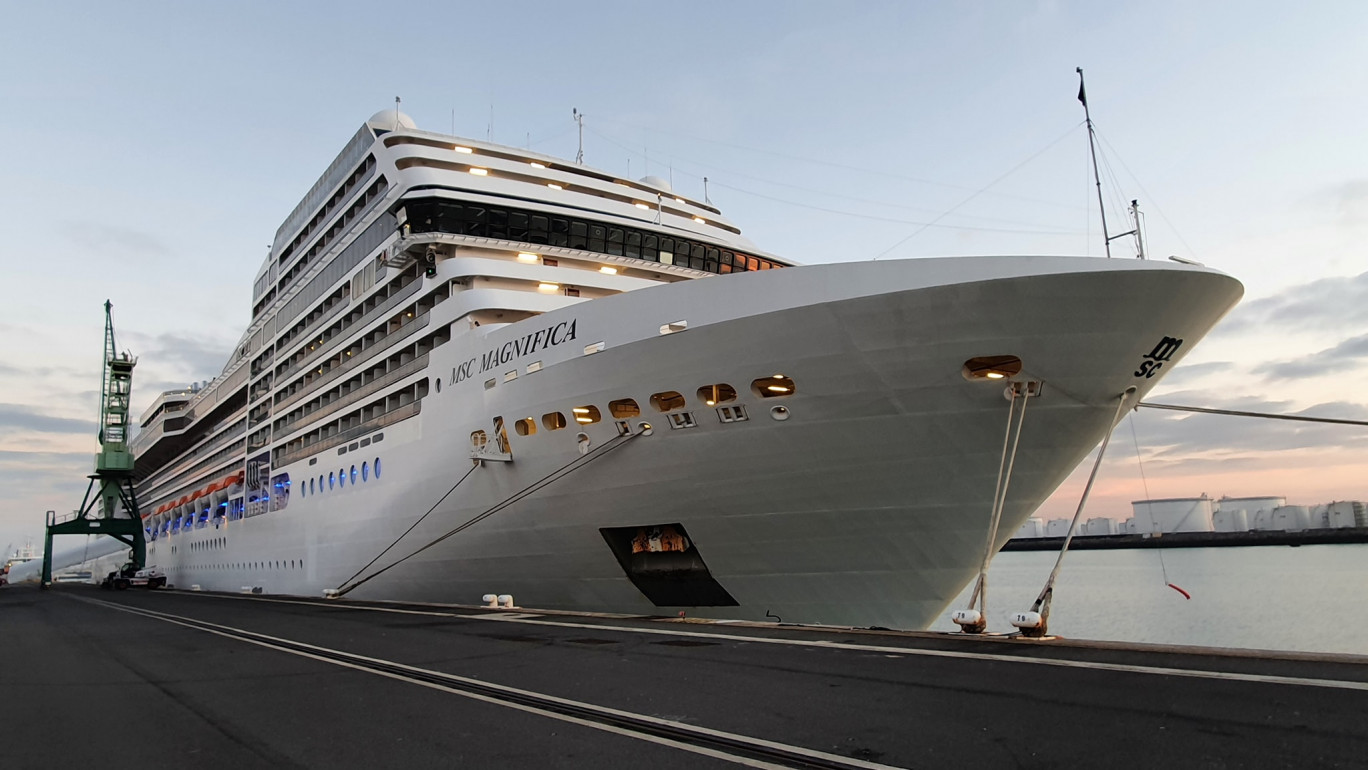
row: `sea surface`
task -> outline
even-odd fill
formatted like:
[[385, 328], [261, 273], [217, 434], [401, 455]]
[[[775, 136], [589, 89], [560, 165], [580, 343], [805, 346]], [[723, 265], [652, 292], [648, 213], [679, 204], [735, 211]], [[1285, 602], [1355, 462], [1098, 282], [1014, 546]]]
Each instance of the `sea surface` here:
[[[1329, 652], [1368, 655], [1368, 544], [1069, 551], [1055, 586], [1048, 633], [1073, 638], [1290, 651]], [[1057, 552], [1007, 552], [996, 556], [989, 571], [987, 603], [988, 632], [1015, 632], [1008, 619], [1013, 613], [1028, 610], [1041, 590], [1057, 558]], [[950, 613], [967, 605], [972, 583], [933, 624], [932, 630], [955, 631]], [[1191, 600], [1167, 586], [1169, 581], [1191, 594]]]

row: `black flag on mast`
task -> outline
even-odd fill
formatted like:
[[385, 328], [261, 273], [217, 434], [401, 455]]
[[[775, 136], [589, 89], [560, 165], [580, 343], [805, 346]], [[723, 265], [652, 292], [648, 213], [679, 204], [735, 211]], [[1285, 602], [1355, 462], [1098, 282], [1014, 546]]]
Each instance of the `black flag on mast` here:
[[1081, 104], [1086, 107], [1087, 106], [1086, 97], [1084, 85], [1081, 79], [1080, 82], [1080, 86], [1077, 97]]

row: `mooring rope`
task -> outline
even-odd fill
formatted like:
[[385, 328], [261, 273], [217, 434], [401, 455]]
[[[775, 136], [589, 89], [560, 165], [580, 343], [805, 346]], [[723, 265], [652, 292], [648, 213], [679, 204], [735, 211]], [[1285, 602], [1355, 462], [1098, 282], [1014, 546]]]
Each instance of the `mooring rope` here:
[[578, 457], [472, 518], [407, 555], [363, 578], [328, 594], [332, 598], [340, 598], [361, 585], [451, 537], [467, 529], [553, 483], [603, 457], [644, 433], [639, 432], [618, 435], [598, 448]]

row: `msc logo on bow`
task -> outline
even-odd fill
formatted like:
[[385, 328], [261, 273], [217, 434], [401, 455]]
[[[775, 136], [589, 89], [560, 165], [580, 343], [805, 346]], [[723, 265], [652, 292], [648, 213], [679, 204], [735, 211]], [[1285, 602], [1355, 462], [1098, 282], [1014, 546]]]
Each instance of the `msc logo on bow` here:
[[1169, 361], [1176, 351], [1181, 347], [1184, 340], [1165, 336], [1159, 342], [1150, 353], [1142, 356], [1143, 360], [1138, 369], [1134, 372], [1132, 376], [1149, 378], [1153, 377], [1164, 364]]

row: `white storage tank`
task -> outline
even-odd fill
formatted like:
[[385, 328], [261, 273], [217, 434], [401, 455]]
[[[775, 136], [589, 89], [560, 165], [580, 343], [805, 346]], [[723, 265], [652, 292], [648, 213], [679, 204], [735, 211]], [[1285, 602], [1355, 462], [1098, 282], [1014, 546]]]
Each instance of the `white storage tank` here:
[[1220, 532], [1243, 532], [1249, 530], [1248, 515], [1246, 509], [1227, 509], [1223, 504], [1220, 509], [1213, 512], [1213, 531]]
[[1083, 535], [1092, 536], [1113, 535], [1117, 533], [1117, 522], [1113, 519], [1105, 517], [1095, 517], [1087, 520], [1079, 534]]
[[1053, 519], [1048, 521], [1046, 527], [1046, 536], [1051, 537], [1064, 537], [1068, 535], [1071, 519], [1059, 518], [1061, 519]]
[[1310, 511], [1306, 506], [1292, 505], [1286, 505], [1273, 509], [1270, 529], [1291, 532], [1301, 531], [1308, 528], [1311, 520]]
[[1118, 525], [1118, 534], [1136, 534], [1137, 531], [1134, 517], [1130, 517]]
[[1270, 511], [1286, 504], [1286, 498], [1281, 496], [1266, 496], [1232, 497], [1227, 496], [1219, 499], [1216, 504], [1218, 510], [1238, 510], [1242, 509], [1246, 512], [1246, 516], [1252, 527], [1254, 517], [1259, 511], [1264, 510]]
[[1364, 522], [1365, 514], [1365, 507], [1362, 502], [1354, 501], [1339, 501], [1326, 504], [1325, 525], [1329, 528], [1348, 528], [1368, 526], [1368, 522]]
[[1035, 517], [1031, 517], [1024, 522], [1014, 537], [1017, 538], [1037, 538], [1042, 537], [1044, 530], [1044, 523], [1042, 519]]
[[1136, 531], [1142, 534], [1164, 534], [1178, 532], [1209, 532], [1213, 530], [1213, 501], [1204, 495], [1197, 498], [1178, 498], [1136, 501], [1132, 502]]

